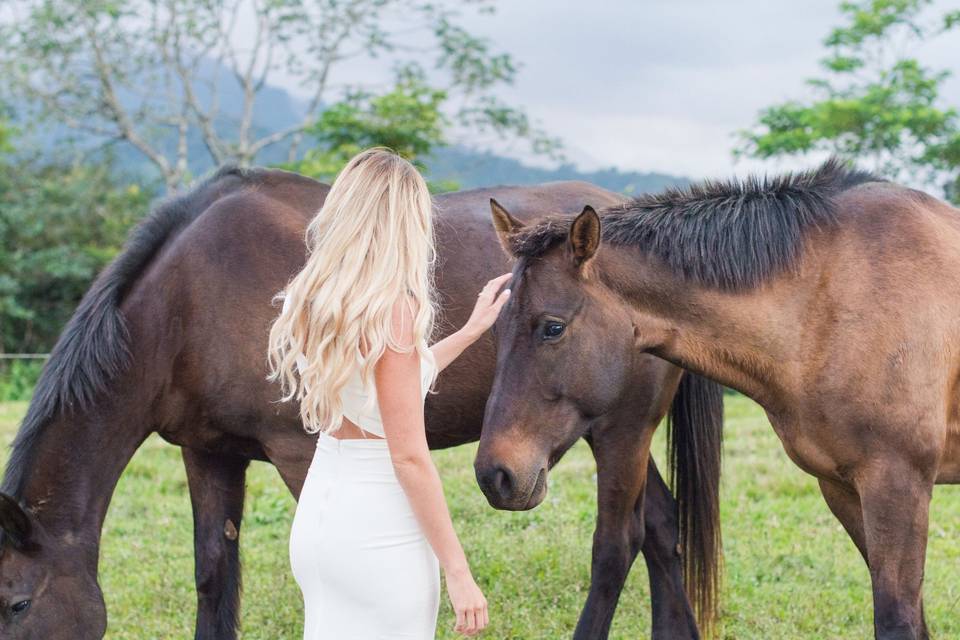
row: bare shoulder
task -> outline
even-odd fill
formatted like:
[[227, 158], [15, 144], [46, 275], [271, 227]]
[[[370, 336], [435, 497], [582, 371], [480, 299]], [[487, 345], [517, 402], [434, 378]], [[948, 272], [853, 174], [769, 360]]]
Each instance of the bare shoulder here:
[[420, 365], [416, 350], [411, 348], [414, 343], [413, 308], [409, 301], [399, 300], [392, 305], [390, 325], [390, 338], [376, 364], [378, 378], [377, 382], [381, 387], [381, 397], [385, 397], [398, 388], [408, 389], [410, 382], [418, 380], [418, 373]]

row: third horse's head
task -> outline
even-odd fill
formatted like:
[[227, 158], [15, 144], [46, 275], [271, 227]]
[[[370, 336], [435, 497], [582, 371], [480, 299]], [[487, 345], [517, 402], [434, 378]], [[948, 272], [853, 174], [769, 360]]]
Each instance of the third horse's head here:
[[[590, 206], [572, 221], [557, 219], [569, 227], [565, 242], [556, 243], [534, 257], [520, 256], [514, 265], [510, 296], [493, 328], [497, 345], [497, 362], [494, 381], [486, 406], [481, 439], [475, 463], [477, 479], [490, 504], [496, 508], [516, 510], [529, 509], [540, 503], [546, 494], [547, 470], [581, 437], [607, 417], [618, 404], [634, 374], [639, 354], [633, 349], [634, 337], [630, 314], [598, 279], [595, 263], [600, 241], [600, 218]], [[504, 249], [516, 258], [512, 239], [524, 226], [497, 203], [491, 200], [494, 224]]]

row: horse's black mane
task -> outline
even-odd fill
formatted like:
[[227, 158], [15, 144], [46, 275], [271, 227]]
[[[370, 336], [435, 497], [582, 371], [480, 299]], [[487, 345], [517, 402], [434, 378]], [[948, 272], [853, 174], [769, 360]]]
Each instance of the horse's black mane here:
[[169, 197], [155, 206], [150, 214], [133, 230], [120, 254], [99, 276], [84, 296], [56, 343], [38, 381], [26, 415], [12, 444], [1, 491], [17, 499], [21, 499], [35, 449], [46, 425], [62, 412], [88, 409], [98, 395], [106, 391], [110, 383], [130, 366], [129, 333], [119, 307], [127, 290], [171, 235], [191, 222], [218, 196], [249, 181], [258, 172], [227, 165], [187, 192]]
[[[854, 186], [883, 179], [868, 172], [851, 168], [839, 159], [832, 158], [814, 170], [771, 177], [752, 176], [743, 180], [707, 181], [682, 189], [670, 188], [659, 194], [642, 195], [629, 202], [600, 211], [603, 242], [638, 247], [655, 255], [686, 280], [725, 290], [741, 290], [755, 286], [767, 278], [793, 266], [801, 251], [803, 236], [808, 229], [837, 222], [833, 197]], [[569, 216], [547, 216], [519, 230], [510, 237], [511, 248], [517, 257], [537, 257], [567, 238], [571, 221]]]

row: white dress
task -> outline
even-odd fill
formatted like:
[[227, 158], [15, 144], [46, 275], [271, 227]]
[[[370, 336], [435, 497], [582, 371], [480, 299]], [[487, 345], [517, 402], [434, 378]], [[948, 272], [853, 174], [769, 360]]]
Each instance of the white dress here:
[[[395, 476], [386, 440], [380, 438], [338, 439], [321, 433], [298, 502], [290, 533], [289, 550], [292, 572], [302, 592], [305, 606], [304, 640], [432, 640], [435, 636], [440, 593], [439, 563], [416, 519], [406, 495]], [[365, 399], [357, 371], [342, 395], [345, 415], [361, 428], [372, 433], [383, 434], [377, 402], [362, 408]], [[430, 357], [421, 357], [421, 387], [424, 397], [436, 364], [430, 351]]]

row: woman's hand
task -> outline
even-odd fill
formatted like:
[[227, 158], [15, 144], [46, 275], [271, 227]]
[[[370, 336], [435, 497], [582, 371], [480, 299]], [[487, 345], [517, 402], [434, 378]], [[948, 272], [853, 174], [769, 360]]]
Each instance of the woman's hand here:
[[469, 570], [452, 573], [446, 573], [447, 590], [456, 616], [454, 631], [469, 637], [477, 635], [487, 626], [489, 621], [487, 604], [486, 600]]
[[511, 277], [512, 273], [507, 273], [488, 281], [480, 292], [474, 310], [462, 329], [471, 335], [478, 337], [496, 322], [500, 310], [507, 300], [510, 294], [510, 289], [505, 289], [494, 298], [496, 292], [505, 281]]
[[442, 371], [469, 346], [478, 340], [495, 321], [501, 308], [510, 295], [510, 290], [506, 289], [494, 299], [494, 295], [499, 288], [512, 274], [507, 273], [490, 280], [479, 293], [477, 301], [470, 317], [461, 329], [434, 344], [430, 348], [433, 353], [438, 370]]

